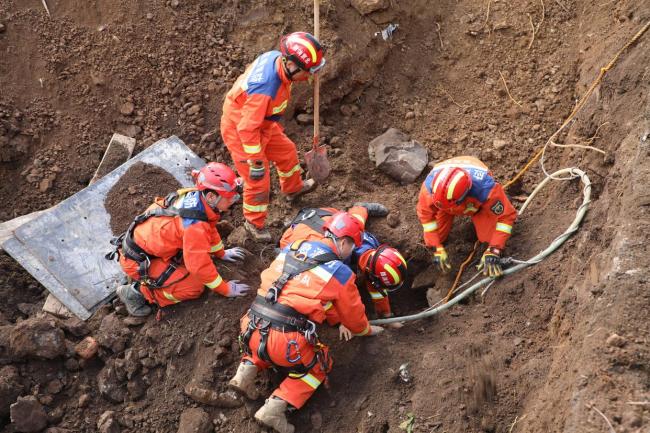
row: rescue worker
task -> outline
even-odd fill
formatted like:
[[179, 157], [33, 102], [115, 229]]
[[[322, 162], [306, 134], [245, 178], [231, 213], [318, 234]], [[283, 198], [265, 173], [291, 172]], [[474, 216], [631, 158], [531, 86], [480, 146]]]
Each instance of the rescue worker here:
[[294, 426], [287, 421], [286, 412], [288, 408], [300, 409], [324, 380], [333, 365], [326, 346], [320, 342], [316, 333], [316, 324], [321, 324], [334, 313], [355, 336], [378, 335], [384, 328], [369, 325], [364, 307], [355, 284], [355, 275], [343, 261], [350, 257], [355, 247], [361, 246], [363, 227], [357, 219], [345, 212], [336, 212], [325, 225], [326, 236], [320, 240], [298, 240], [287, 246], [261, 275], [261, 285], [256, 299], [248, 312], [242, 319], [240, 341], [245, 354], [229, 386], [253, 400], [259, 396], [254, 383], [257, 371], [273, 367], [289, 373], [254, 416], [259, 423], [280, 433], [294, 433]]
[[[363, 278], [378, 317], [383, 318], [393, 317], [388, 294], [397, 290], [402, 286], [407, 277], [407, 265], [405, 260], [398, 250], [387, 245], [381, 244], [373, 234], [365, 230], [365, 226], [368, 216], [379, 217], [388, 215], [388, 209], [380, 203], [374, 203], [358, 202], [346, 211], [359, 220], [363, 229], [361, 246], [355, 248], [351, 256], [345, 262], [358, 276]], [[296, 240], [302, 239], [311, 240], [321, 240], [325, 235], [324, 226], [338, 210], [334, 208], [306, 208], [301, 210], [284, 233], [280, 241], [280, 247], [284, 248]]]
[[303, 180], [295, 143], [286, 136], [279, 122], [288, 106], [292, 83], [305, 81], [322, 69], [325, 64], [322, 46], [310, 33], [296, 32], [282, 37], [279, 51], [269, 51], [258, 57], [236, 81], [226, 96], [221, 121], [221, 135], [229, 151], [238, 173], [244, 178], [243, 209], [246, 230], [257, 240], [271, 242], [271, 236], [265, 225], [270, 197], [270, 162], [274, 162], [279, 178], [281, 191], [291, 200], [312, 190], [316, 186], [313, 179]]
[[425, 180], [420, 190], [417, 206], [417, 214], [423, 228], [425, 245], [435, 248], [433, 261], [444, 274], [451, 269], [448, 255], [443, 245], [451, 229], [454, 218], [459, 215], [467, 215], [471, 217], [479, 241], [488, 243], [488, 247], [485, 251], [477, 268], [485, 274], [495, 278], [503, 274], [500, 261], [501, 253], [512, 232], [512, 228], [517, 216], [517, 212], [507, 197], [501, 184], [497, 183], [486, 165], [476, 158], [469, 156], [459, 156], [441, 162], [435, 165]]
[[236, 280], [226, 282], [220, 275], [214, 263], [213, 258], [228, 262], [236, 262], [244, 259], [245, 251], [238, 247], [225, 249], [216, 227], [220, 214], [238, 201], [241, 182], [232, 169], [224, 164], [211, 162], [199, 170], [191, 173], [195, 180], [195, 187], [178, 190], [163, 199], [159, 198], [142, 214], [138, 216], [123, 235], [111, 241], [118, 249], [106, 257], [112, 259], [117, 253], [122, 270], [136, 282], [131, 285], [118, 286], [117, 295], [126, 307], [129, 314], [135, 316], [145, 316], [151, 313], [150, 303], [162, 308], [183, 301], [198, 298], [206, 287], [219, 294], [229, 297], [244, 296], [250, 290], [249, 286]]

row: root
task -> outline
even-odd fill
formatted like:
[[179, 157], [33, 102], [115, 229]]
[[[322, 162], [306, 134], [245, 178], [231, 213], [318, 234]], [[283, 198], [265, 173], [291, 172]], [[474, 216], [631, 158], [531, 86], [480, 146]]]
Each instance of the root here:
[[609, 420], [599, 409], [592, 405], [591, 408], [592, 409], [596, 411], [606, 422], [609, 427], [609, 428], [612, 433], [616, 433], [614, 428]]
[[468, 106], [466, 106], [462, 105], [455, 101], [451, 94], [445, 89], [441, 86], [439, 85], [437, 86], [436, 86], [438, 90], [445, 94], [451, 101], [453, 103], [459, 107], [459, 108], [464, 109], [468, 108]]
[[504, 85], [506, 91], [509, 97], [514, 103], [520, 107], [522, 107], [522, 104], [514, 99], [510, 92], [505, 79], [501, 71], [499, 71], [499, 74]]
[[527, 48], [528, 49], [530, 49], [535, 39], [536, 30], [532, 20], [532, 18], [530, 14], [527, 14], [529, 19], [529, 21], [532, 31], [532, 36]]
[[443, 41], [441, 37], [441, 27], [439, 23], [437, 22], [435, 22], [436, 27], [436, 31], [438, 36], [441, 48], [441, 51], [444, 51], [444, 46]]

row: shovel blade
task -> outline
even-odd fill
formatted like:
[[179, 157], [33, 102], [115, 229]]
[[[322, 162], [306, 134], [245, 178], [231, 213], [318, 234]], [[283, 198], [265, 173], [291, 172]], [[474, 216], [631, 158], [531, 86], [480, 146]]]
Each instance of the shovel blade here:
[[305, 161], [310, 175], [317, 183], [321, 183], [327, 179], [330, 173], [331, 169], [327, 156], [327, 149], [323, 146], [319, 146], [305, 154]]

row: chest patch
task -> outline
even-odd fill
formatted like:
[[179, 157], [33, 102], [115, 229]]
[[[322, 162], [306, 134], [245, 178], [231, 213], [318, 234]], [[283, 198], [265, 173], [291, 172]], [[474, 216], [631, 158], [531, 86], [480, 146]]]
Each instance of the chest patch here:
[[500, 215], [503, 214], [504, 210], [504, 206], [503, 203], [499, 200], [497, 200], [495, 204], [490, 208], [492, 212], [496, 215]]

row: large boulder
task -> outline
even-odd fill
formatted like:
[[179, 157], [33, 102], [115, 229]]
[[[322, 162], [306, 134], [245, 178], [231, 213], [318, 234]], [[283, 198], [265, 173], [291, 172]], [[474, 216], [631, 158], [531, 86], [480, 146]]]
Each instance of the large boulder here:
[[46, 316], [38, 316], [22, 321], [10, 331], [10, 344], [11, 350], [16, 357], [27, 357], [52, 359], [62, 356], [66, 353], [65, 333], [57, 326], [57, 322], [53, 318]]
[[19, 397], [16, 403], [11, 405], [10, 410], [11, 422], [13, 423], [14, 427], [17, 432], [27, 433], [38, 432], [44, 429], [47, 425], [47, 413], [43, 407], [34, 396], [29, 396], [25, 397]]
[[381, 170], [402, 184], [407, 184], [413, 182], [427, 165], [428, 161], [427, 149], [418, 142], [409, 138], [411, 137], [396, 128], [390, 128], [383, 134], [372, 140], [369, 144], [368, 151], [370, 159], [375, 162], [377, 168]]
[[211, 433], [213, 429], [212, 423], [210, 417], [207, 412], [200, 408], [191, 408], [185, 410], [181, 415], [177, 433]]
[[17, 368], [13, 366], [5, 366], [0, 369], [0, 418], [6, 417], [10, 412], [10, 407], [16, 400], [23, 390], [23, 386], [21, 382]]
[[389, 0], [351, 0], [351, 4], [360, 14], [365, 15], [369, 14], [376, 11], [386, 9], [389, 5]]

